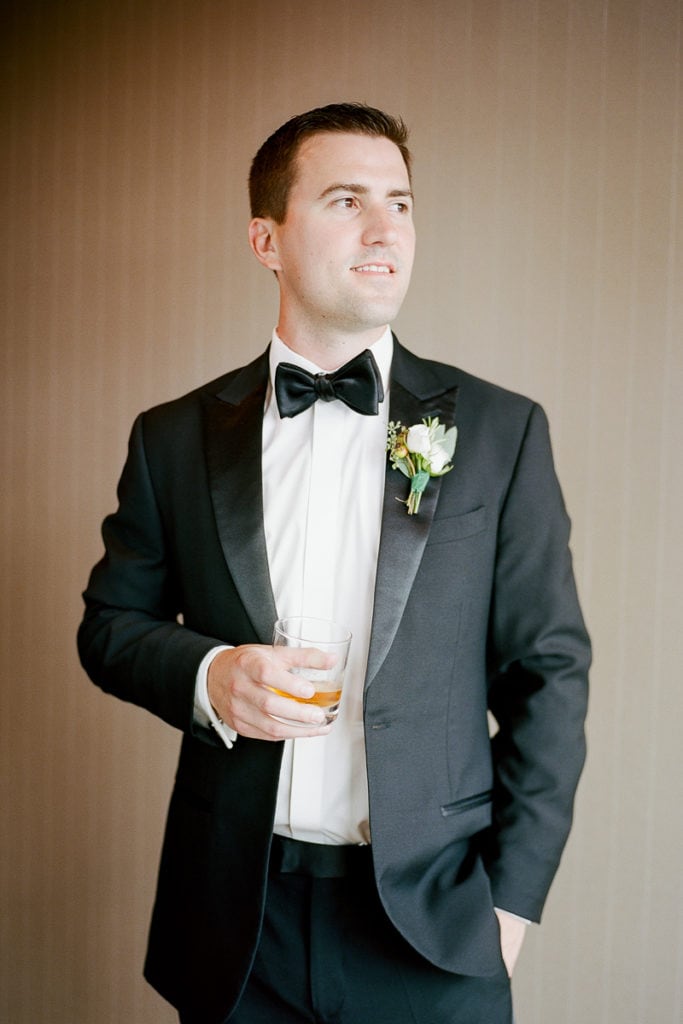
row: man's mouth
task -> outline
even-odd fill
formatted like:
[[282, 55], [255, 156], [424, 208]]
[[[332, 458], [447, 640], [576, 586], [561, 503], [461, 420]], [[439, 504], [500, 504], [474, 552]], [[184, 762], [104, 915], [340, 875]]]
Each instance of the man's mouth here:
[[387, 264], [367, 264], [350, 268], [357, 273], [392, 274], [396, 270], [391, 266]]

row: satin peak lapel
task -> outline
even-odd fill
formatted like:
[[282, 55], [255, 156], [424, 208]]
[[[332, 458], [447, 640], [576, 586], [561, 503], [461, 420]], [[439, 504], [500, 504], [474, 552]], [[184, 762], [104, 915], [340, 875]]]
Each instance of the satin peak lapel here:
[[267, 356], [262, 356], [237, 374], [219, 395], [207, 395], [205, 407], [205, 440], [211, 495], [217, 527], [227, 566], [260, 643], [271, 643], [273, 624], [277, 616], [269, 573], [264, 529], [261, 467], [263, 410], [267, 380]]
[[[409, 481], [400, 471], [393, 469], [387, 457], [387, 466], [371, 638], [365, 687], [370, 685], [393, 643], [420, 564], [437, 505], [442, 478], [431, 478], [422, 497], [418, 514], [409, 515], [403, 503], [409, 494]], [[435, 374], [431, 366], [406, 351], [395, 340], [395, 353], [392, 365], [390, 397], [390, 420], [411, 426], [430, 416], [437, 416], [447, 428], [454, 426], [457, 385], [449, 386]]]

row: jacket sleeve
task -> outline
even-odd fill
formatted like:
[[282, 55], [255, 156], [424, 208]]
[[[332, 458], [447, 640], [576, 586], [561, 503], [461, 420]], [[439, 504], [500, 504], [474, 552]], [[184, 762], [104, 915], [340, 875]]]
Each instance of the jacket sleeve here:
[[590, 644], [579, 607], [568, 544], [570, 525], [554, 470], [546, 418], [540, 406], [533, 406], [500, 515], [489, 631], [489, 706], [499, 728], [492, 741], [494, 772], [493, 826], [488, 835], [485, 856], [495, 904], [521, 916], [537, 921], [560, 859], [572, 821], [574, 795], [585, 757], [584, 721], [586, 710]]
[[106, 553], [92, 571], [84, 596], [85, 614], [77, 635], [80, 661], [92, 680], [107, 692], [144, 707], [180, 730], [192, 730], [209, 742], [216, 743], [210, 730], [195, 726], [193, 714], [196, 672], [204, 656], [223, 641], [191, 631], [179, 621], [180, 597], [164, 527], [146, 457], [144, 437], [144, 418], [140, 415], [133, 426], [128, 455], [118, 487], [119, 509], [104, 520], [102, 531]]

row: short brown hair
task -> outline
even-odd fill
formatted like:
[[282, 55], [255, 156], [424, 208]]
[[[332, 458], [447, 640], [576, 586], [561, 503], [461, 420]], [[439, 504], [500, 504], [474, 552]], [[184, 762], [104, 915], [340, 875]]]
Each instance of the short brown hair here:
[[297, 155], [303, 142], [314, 135], [327, 132], [361, 134], [386, 138], [398, 146], [411, 179], [411, 154], [407, 147], [408, 131], [403, 121], [372, 107], [359, 103], [343, 103], [324, 106], [293, 117], [274, 132], [261, 146], [252, 162], [249, 178], [249, 191], [252, 217], [270, 217], [279, 225], [285, 220], [289, 195], [295, 179]]

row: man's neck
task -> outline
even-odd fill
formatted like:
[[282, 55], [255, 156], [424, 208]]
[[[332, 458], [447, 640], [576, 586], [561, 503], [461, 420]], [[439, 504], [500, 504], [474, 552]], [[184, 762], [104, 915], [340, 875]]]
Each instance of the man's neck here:
[[278, 324], [276, 330], [278, 336], [287, 347], [326, 371], [335, 370], [378, 341], [388, 328], [384, 325], [358, 334], [333, 334], [324, 331], [312, 338], [306, 333], [294, 333], [288, 329], [286, 325]]

